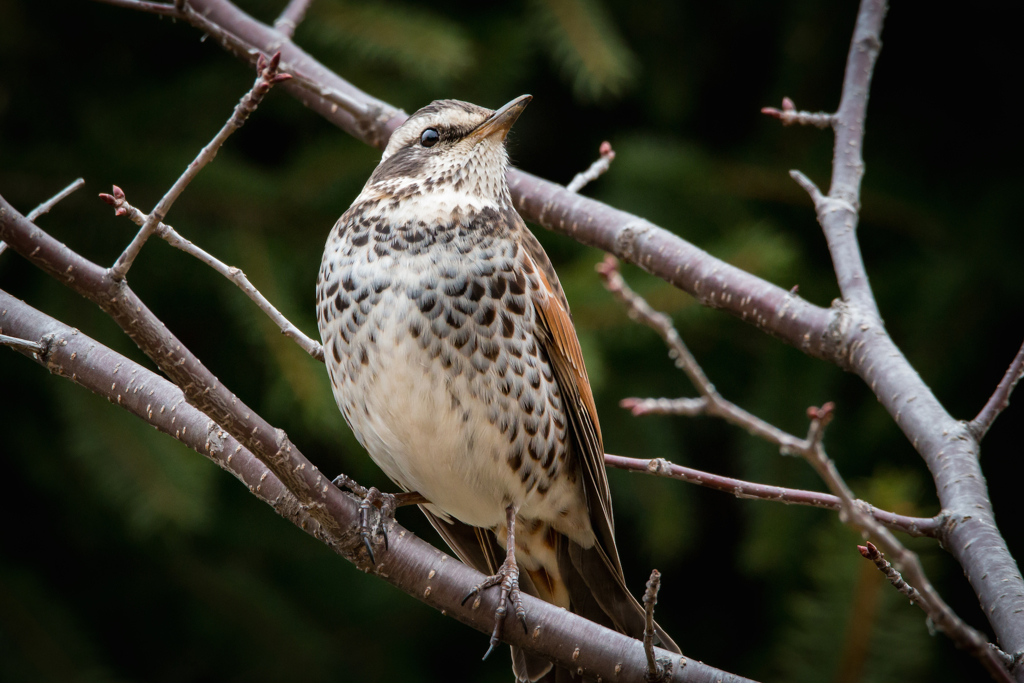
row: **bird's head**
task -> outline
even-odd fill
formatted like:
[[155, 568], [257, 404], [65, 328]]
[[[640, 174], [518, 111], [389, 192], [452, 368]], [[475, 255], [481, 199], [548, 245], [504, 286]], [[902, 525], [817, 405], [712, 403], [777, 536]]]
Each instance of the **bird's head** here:
[[487, 205], [511, 206], [505, 175], [508, 163], [505, 142], [508, 131], [532, 99], [531, 95], [522, 95], [495, 111], [457, 100], [437, 100], [417, 111], [393, 133], [383, 154], [381, 162], [366, 184], [363, 194], [382, 198], [421, 195], [433, 195], [462, 206], [475, 205], [477, 209]]

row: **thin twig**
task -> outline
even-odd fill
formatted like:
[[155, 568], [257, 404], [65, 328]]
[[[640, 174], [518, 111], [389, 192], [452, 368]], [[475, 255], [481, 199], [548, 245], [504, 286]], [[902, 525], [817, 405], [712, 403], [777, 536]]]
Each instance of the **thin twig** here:
[[1009, 399], [1015, 387], [1024, 374], [1024, 343], [1016, 355], [996, 389], [977, 416], [968, 425], [968, 429], [977, 441], [981, 441], [999, 415], [1009, 404]]
[[648, 665], [646, 680], [651, 683], [662, 681], [665, 677], [667, 668], [656, 655], [653, 642], [656, 632], [654, 618], [654, 613], [660, 586], [661, 576], [658, 570], [654, 569], [651, 573], [643, 598], [643, 602], [645, 609], [645, 626], [643, 636], [643, 643]]
[[[29, 221], [34, 221], [41, 216], [49, 212], [55, 205], [80, 188], [84, 185], [84, 179], [78, 178], [54, 196], [39, 205], [26, 216]], [[7, 244], [0, 240], [0, 255], [2, 255], [7, 248]]]
[[[638, 459], [605, 453], [605, 465], [619, 469], [674, 479], [731, 494], [739, 498], [772, 501], [838, 511], [842, 508], [842, 501], [836, 496], [830, 494], [749, 482], [682, 466], [661, 458], [653, 459]], [[856, 504], [889, 528], [907, 533], [912, 536], [937, 536], [946, 519], [943, 515], [927, 518], [905, 516], [877, 508], [862, 500], [857, 500]]]
[[905, 581], [899, 571], [886, 560], [883, 553], [871, 542], [866, 542], [865, 546], [857, 546], [859, 551], [864, 558], [871, 560], [897, 590], [908, 598], [912, 605], [920, 601], [920, 595], [916, 589]]
[[275, 84], [291, 78], [290, 74], [277, 73], [281, 53], [277, 53], [267, 62], [261, 54], [257, 66], [258, 76], [252, 88], [240, 101], [228, 121], [175, 182], [150, 213], [141, 229], [110, 270], [114, 281], [123, 280], [142, 247], [159, 224], [164, 218], [176, 199], [203, 167], [213, 159], [219, 149], [230, 135], [242, 126], [264, 97]]
[[653, 309], [647, 302], [628, 287], [618, 270], [618, 263], [614, 256], [608, 255], [596, 268], [603, 280], [605, 287], [625, 306], [630, 317], [652, 328], [662, 337], [669, 349], [669, 354], [676, 364], [688, 377], [701, 395], [699, 399], [684, 399], [672, 402], [668, 399], [625, 399], [619, 404], [637, 414], [653, 413], [672, 408], [680, 409], [681, 414], [694, 415], [705, 414], [721, 418], [744, 429], [753, 435], [775, 444], [785, 454], [797, 453], [807, 446], [802, 439], [783, 431], [737, 406], [720, 395], [675, 329], [669, 317]]
[[[156, 234], [173, 246], [193, 256], [209, 266], [239, 287], [278, 327], [282, 333], [296, 342], [304, 351], [317, 360], [324, 361], [322, 345], [306, 335], [267, 300], [258, 289], [253, 286], [240, 268], [229, 266], [183, 237], [167, 224], [159, 222], [155, 229]], [[113, 186], [112, 194], [100, 193], [100, 198], [115, 208], [115, 216], [126, 216], [134, 223], [141, 226], [146, 223], [148, 216], [126, 201], [124, 192], [117, 186]]]
[[856, 235], [860, 204], [860, 187], [864, 172], [862, 149], [864, 134], [864, 123], [873, 68], [881, 47], [880, 33], [887, 8], [886, 0], [863, 0], [849, 50], [841, 99], [835, 115], [810, 115], [796, 111], [791, 100], [784, 99], [782, 111], [766, 107], [762, 112], [777, 117], [785, 123], [810, 123], [824, 127], [830, 124], [835, 133], [832, 181], [828, 195], [823, 195], [809, 179], [798, 171], [791, 171], [791, 175], [810, 195], [827, 241], [841, 293], [845, 301], [856, 305], [868, 315], [881, 319], [868, 278]]
[[832, 127], [836, 115], [823, 112], [814, 113], [796, 110], [794, 103], [789, 97], [784, 97], [782, 103], [782, 109], [777, 109], [770, 107], [761, 108], [761, 113], [780, 120], [784, 126], [795, 124], [802, 125], [811, 125], [822, 129]]
[[166, 16], [180, 16], [180, 10], [173, 4], [154, 2], [149, 2], [142, 0], [96, 0], [104, 4]]
[[58, 193], [35, 208], [27, 215], [27, 219], [34, 222], [38, 218], [47, 213], [58, 203], [82, 187], [85, 183], [84, 178], [78, 178]]
[[588, 183], [596, 179], [608, 170], [615, 157], [615, 152], [612, 148], [610, 142], [606, 141], [600, 145], [599, 151], [600, 157], [590, 165], [586, 171], [577, 174], [573, 179], [565, 188], [570, 192], [577, 193]]
[[14, 349], [34, 353], [43, 353], [45, 348], [42, 344], [11, 336], [0, 334], [0, 345], [8, 346]]
[[274, 21], [274, 28], [289, 38], [292, 37], [298, 25], [302, 22], [309, 7], [312, 3], [312, 0], [291, 0], [279, 17]]
[[[171, 16], [183, 19], [213, 38], [230, 50], [251, 63], [258, 60], [262, 54], [261, 50], [249, 42], [209, 20], [205, 14], [197, 11], [187, 4], [179, 9], [174, 6], [133, 0], [96, 0], [96, 1], [145, 12]], [[341, 109], [358, 118], [388, 121], [397, 110], [372, 105], [361, 101], [304, 74], [291, 63], [287, 61], [282, 61], [280, 67], [282, 71], [287, 71], [292, 77], [294, 84], [318, 95], [331, 103], [330, 112], [334, 113]], [[289, 42], [291, 36], [287, 35], [275, 28], [274, 32], [278, 39], [272, 40], [271, 44], [275, 50], [283, 44]], [[292, 0], [294, 4], [303, 0]]]

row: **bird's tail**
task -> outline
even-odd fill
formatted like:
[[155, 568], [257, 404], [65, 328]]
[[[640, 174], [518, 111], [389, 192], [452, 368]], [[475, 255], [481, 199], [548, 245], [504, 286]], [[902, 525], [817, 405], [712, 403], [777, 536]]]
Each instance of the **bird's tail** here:
[[[598, 543], [586, 549], [559, 533], [557, 552], [558, 561], [557, 572], [547, 568], [525, 571], [520, 576], [520, 589], [546, 601], [558, 604], [557, 596], [569, 595], [569, 610], [589, 620], [637, 639], [642, 639], [645, 628], [645, 610], [627, 588], [621, 571]], [[545, 683], [575, 679], [574, 672], [555, 667], [545, 659], [512, 647], [513, 669], [518, 682]], [[672, 652], [680, 653], [679, 647], [659, 625], [655, 624], [655, 643]]]

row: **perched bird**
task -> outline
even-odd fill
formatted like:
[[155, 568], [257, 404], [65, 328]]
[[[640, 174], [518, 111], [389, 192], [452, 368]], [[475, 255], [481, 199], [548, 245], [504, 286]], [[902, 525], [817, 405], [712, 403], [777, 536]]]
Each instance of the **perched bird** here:
[[[463, 562], [490, 576], [471, 595], [494, 585], [502, 591], [490, 648], [497, 644], [509, 601], [525, 627], [520, 590], [639, 639], [644, 631], [643, 610], [626, 587], [615, 542], [612, 509], [596, 407], [568, 305], [550, 260], [514, 208], [507, 182], [506, 134], [532, 98], [525, 94], [496, 111], [454, 100], [438, 100], [414, 113], [390, 138], [378, 167], [328, 236], [317, 285], [318, 323], [335, 398], [353, 432], [382, 470], [404, 491], [418, 493], [428, 519]], [[513, 647], [513, 669], [519, 682], [556, 674], [550, 663]], [[672, 640], [658, 629], [663, 646], [678, 652]]]

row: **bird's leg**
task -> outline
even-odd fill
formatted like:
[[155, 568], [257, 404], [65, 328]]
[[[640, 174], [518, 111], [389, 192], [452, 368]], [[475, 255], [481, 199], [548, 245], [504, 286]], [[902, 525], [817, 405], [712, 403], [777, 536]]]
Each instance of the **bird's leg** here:
[[524, 628], [524, 632], [528, 632], [525, 610], [523, 606], [519, 584], [519, 571], [515, 556], [515, 523], [517, 511], [514, 505], [509, 505], [506, 509], [507, 536], [506, 543], [506, 558], [495, 575], [489, 577], [472, 589], [463, 600], [462, 605], [470, 598], [493, 586], [500, 586], [500, 595], [498, 607], [495, 613], [495, 623], [488, 650], [482, 659], [487, 659], [498, 643], [507, 611], [506, 602], [511, 601], [518, 619]]
[[[388, 551], [388, 538], [384, 521], [394, 518], [395, 509], [402, 506], [429, 502], [417, 492], [406, 492], [395, 494], [381, 492], [375, 487], [365, 488], [346, 475], [341, 474], [332, 482], [338, 487], [348, 489], [361, 498], [359, 520], [360, 536], [367, 551], [372, 564], [375, 564], [372, 540], [378, 537], [382, 538], [385, 551]], [[371, 511], [374, 506], [380, 510], [371, 527], [370, 521]]]

